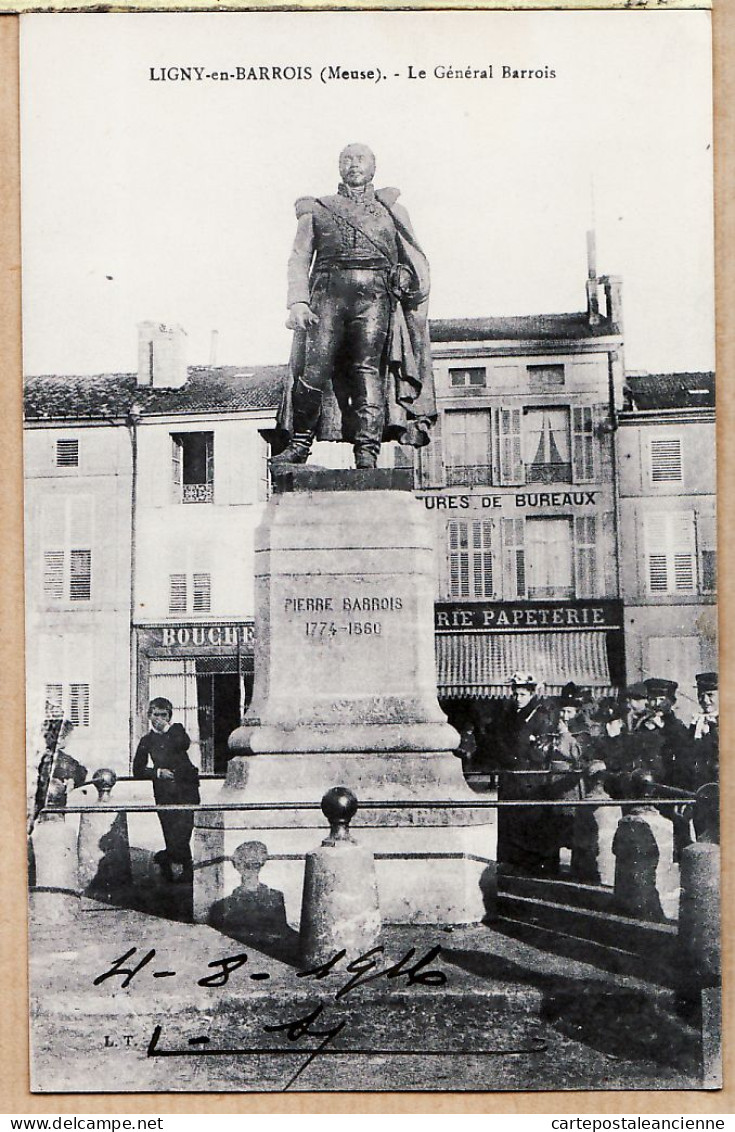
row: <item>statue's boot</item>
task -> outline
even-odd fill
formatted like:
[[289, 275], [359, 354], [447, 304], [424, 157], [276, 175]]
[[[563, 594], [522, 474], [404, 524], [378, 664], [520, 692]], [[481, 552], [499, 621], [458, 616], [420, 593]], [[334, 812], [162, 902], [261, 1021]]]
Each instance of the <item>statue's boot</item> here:
[[271, 468], [304, 463], [308, 460], [315, 435], [321, 411], [322, 396], [321, 391], [306, 385], [300, 380], [295, 383], [292, 394], [293, 416], [293, 431], [288, 445], [282, 452], [270, 459]]
[[381, 444], [385, 411], [383, 404], [373, 404], [367, 403], [358, 407], [355, 412], [357, 427], [355, 432], [353, 448], [356, 468], [361, 469], [371, 469], [376, 467]]

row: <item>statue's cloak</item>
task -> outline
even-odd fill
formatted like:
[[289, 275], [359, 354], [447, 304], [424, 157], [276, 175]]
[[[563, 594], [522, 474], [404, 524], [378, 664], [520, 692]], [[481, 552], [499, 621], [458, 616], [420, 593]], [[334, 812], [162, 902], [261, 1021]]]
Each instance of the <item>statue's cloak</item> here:
[[[437, 416], [428, 324], [429, 264], [413, 234], [408, 214], [396, 201], [400, 191], [389, 188], [376, 191], [375, 195], [392, 216], [396, 229], [399, 263], [411, 270], [412, 282], [407, 292], [394, 304], [382, 363], [388, 373], [386, 409], [382, 438], [419, 448], [429, 443], [429, 431]], [[349, 395], [339, 377], [345, 366], [338, 356], [332, 378], [322, 395], [322, 409], [317, 434], [319, 440], [352, 442], [357, 427]], [[295, 329], [294, 333], [288, 374], [276, 425], [284, 439], [292, 435], [292, 385], [303, 372], [305, 359], [306, 330]], [[312, 198], [302, 198], [297, 204], [297, 213], [321, 204]]]

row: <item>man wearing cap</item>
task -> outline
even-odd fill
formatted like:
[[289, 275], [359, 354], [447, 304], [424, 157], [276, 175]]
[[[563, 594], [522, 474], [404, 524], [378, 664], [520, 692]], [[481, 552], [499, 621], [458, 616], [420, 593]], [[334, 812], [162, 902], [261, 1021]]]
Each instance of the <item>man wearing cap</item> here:
[[628, 732], [635, 731], [642, 722], [649, 709], [648, 704], [648, 691], [644, 683], [640, 682], [627, 687], [625, 691], [625, 710], [624, 719]]
[[674, 714], [678, 684], [674, 681], [656, 678], [649, 678], [643, 682], [648, 691], [648, 705], [651, 718], [644, 722], [644, 727], [652, 732], [659, 730], [662, 738], [661, 750], [662, 770], [663, 778], [657, 780], [670, 785], [675, 784], [676, 774], [675, 767], [679, 761], [687, 759], [689, 746], [687, 728]]
[[[530, 672], [515, 672], [510, 679], [512, 703], [502, 761], [504, 768], [515, 773], [500, 773], [498, 799], [536, 799], [546, 797], [546, 779], [536, 773], [524, 774], [518, 772], [547, 770], [547, 740], [554, 727], [554, 712], [540, 694], [538, 681]], [[498, 819], [498, 861], [531, 872], [553, 871], [554, 846], [551, 825], [543, 807], [515, 807], [504, 810], [500, 807]]]
[[[694, 792], [708, 785], [719, 783], [719, 702], [718, 675], [714, 672], [706, 672], [695, 676], [700, 712], [693, 718], [689, 731], [689, 745], [686, 759], [680, 760], [676, 772], [675, 785]], [[702, 814], [695, 806], [694, 815], [694, 828], [699, 840], [702, 824]]]

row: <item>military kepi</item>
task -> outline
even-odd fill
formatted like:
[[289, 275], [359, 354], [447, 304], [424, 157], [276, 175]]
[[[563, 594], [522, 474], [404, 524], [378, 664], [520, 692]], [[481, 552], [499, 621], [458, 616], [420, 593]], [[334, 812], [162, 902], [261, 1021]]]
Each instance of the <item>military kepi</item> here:
[[698, 692], [709, 692], [718, 690], [718, 672], [706, 672], [697, 674], [695, 678]]

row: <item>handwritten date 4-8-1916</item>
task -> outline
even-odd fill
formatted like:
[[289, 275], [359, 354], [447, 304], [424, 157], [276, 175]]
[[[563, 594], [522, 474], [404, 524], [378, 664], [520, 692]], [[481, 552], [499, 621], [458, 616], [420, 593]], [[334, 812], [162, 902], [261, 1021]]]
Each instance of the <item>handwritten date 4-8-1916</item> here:
[[[337, 988], [333, 998], [339, 1000], [357, 987], [384, 978], [390, 980], [403, 978], [406, 986], [441, 987], [448, 981], [445, 971], [429, 967], [441, 954], [441, 946], [435, 945], [416, 959], [416, 948], [409, 948], [397, 962], [384, 966], [384, 947], [376, 947], [348, 962], [345, 949], [340, 950], [324, 963], [296, 973], [296, 978], [322, 980], [332, 974], [348, 974], [349, 978]], [[116, 959], [108, 969], [94, 978], [93, 985], [98, 986], [110, 979], [121, 978], [120, 988], [126, 988], [140, 971], [152, 964], [157, 952], [153, 947], [136, 962], [129, 965], [138, 949], [133, 947]], [[248, 964], [248, 955], [244, 952], [211, 961], [207, 965], [214, 972], [197, 980], [197, 985], [214, 989], [225, 986], [234, 972]], [[177, 976], [173, 970], [149, 970], [153, 978], [168, 978]], [[256, 981], [270, 978], [269, 972], [256, 972], [249, 977]]]

